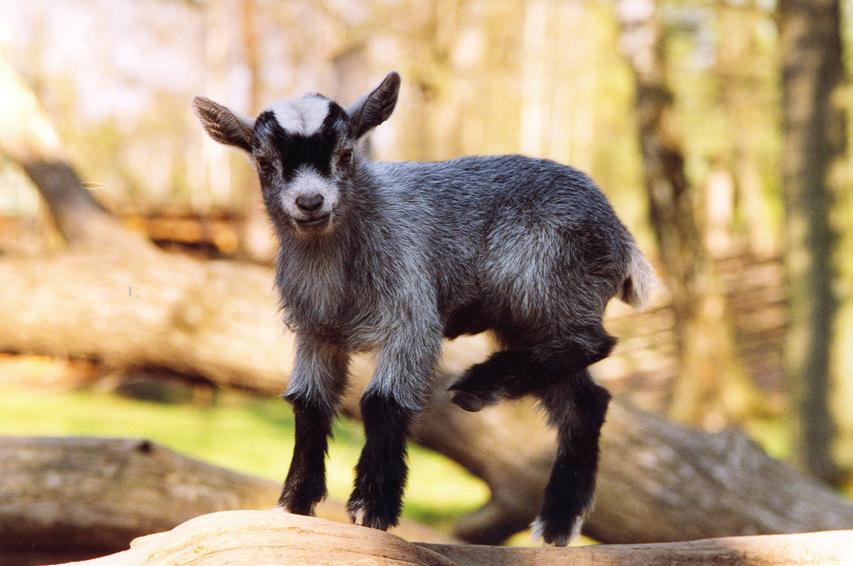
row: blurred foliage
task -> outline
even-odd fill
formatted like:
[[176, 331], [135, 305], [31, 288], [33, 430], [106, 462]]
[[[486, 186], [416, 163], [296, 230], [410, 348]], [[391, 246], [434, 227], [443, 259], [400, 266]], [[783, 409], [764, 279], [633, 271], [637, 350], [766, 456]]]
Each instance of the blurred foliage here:
[[[241, 211], [249, 173], [242, 157], [207, 141], [188, 111], [191, 96], [203, 93], [249, 114], [251, 73], [257, 73], [261, 105], [316, 89], [346, 102], [392, 67], [403, 71], [404, 88], [396, 116], [377, 133], [374, 145], [379, 159], [442, 159], [462, 154], [529, 152], [579, 166], [599, 181], [628, 225], [647, 239], [640, 159], [633, 125], [632, 77], [616, 48], [618, 31], [609, 1], [498, 1], [472, 0], [324, 2], [255, 0], [248, 2], [257, 43], [259, 68], [249, 67], [239, 1], [114, 3], [104, 0], [53, 3], [43, 0], [28, 3], [0, 2], [0, 47], [28, 80], [58, 126], [72, 159], [101, 191], [98, 196], [117, 207], [144, 210], [163, 208], [204, 212], [212, 208]], [[762, 238], [776, 239], [780, 218], [777, 40], [773, 1], [723, 0], [715, 2], [663, 1], [673, 88], [687, 146], [688, 174], [702, 187], [717, 164], [736, 172], [734, 158], [747, 159], [762, 189], [761, 212], [768, 220]], [[342, 67], [346, 56], [355, 62], [353, 71]]]

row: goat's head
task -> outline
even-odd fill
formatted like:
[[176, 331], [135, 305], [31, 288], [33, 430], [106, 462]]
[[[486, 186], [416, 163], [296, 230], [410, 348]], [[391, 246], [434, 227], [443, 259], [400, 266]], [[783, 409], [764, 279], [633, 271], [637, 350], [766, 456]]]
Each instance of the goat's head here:
[[277, 102], [262, 112], [254, 121], [238, 115], [227, 108], [203, 97], [194, 98], [193, 107], [207, 133], [216, 141], [243, 149], [251, 156], [259, 175], [267, 210], [278, 228], [289, 230], [306, 237], [327, 233], [334, 228], [336, 215], [346, 208], [347, 194], [352, 188], [358, 158], [355, 154], [358, 140], [389, 117], [396, 104], [400, 83], [400, 76], [393, 71], [374, 89], [345, 110], [335, 102], [319, 94], [310, 94], [298, 99]]

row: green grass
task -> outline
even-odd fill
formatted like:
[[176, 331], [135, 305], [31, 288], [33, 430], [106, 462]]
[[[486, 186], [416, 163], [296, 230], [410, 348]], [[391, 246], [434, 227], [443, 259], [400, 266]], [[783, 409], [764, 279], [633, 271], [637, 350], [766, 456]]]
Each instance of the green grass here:
[[[745, 428], [750, 436], [771, 456], [781, 460], [791, 462], [793, 449], [791, 434], [791, 425], [787, 417], [774, 417], [776, 418], [754, 419], [746, 424]], [[836, 462], [841, 464], [843, 470], [849, 470], [848, 462], [853, 461], [853, 442], [843, 440], [838, 442], [835, 448], [835, 454]], [[848, 498], [853, 499], [853, 474], [848, 471], [842, 479], [837, 489]]]
[[[63, 393], [51, 393], [5, 389], [0, 389], [0, 435], [66, 435], [143, 437], [151, 439], [182, 453], [233, 469], [278, 481], [284, 479], [293, 446], [294, 424], [289, 405], [283, 401], [255, 398], [232, 392], [220, 393], [211, 407], [194, 404], [170, 404], [136, 400], [112, 394], [83, 391]], [[445, 528], [458, 516], [483, 504], [488, 496], [487, 487], [453, 462], [437, 454], [410, 444], [409, 459], [411, 468], [403, 515], [437, 528]], [[330, 497], [345, 502], [352, 485], [352, 471], [363, 443], [363, 434], [359, 424], [340, 419], [334, 429], [334, 438], [329, 451], [328, 482]]]
[[777, 417], [773, 418], [754, 419], [748, 422], [744, 427], [749, 435], [771, 456], [778, 459], [785, 460], [790, 458], [792, 450], [790, 434], [790, 425], [785, 419]]

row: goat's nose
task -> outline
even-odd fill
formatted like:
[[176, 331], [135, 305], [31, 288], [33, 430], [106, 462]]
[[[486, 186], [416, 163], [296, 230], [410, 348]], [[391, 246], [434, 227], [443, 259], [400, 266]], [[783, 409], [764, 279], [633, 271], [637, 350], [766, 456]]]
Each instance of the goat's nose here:
[[306, 212], [311, 212], [315, 211], [321, 207], [324, 199], [322, 195], [317, 193], [318, 194], [300, 195], [295, 199], [296, 205], [302, 210]]

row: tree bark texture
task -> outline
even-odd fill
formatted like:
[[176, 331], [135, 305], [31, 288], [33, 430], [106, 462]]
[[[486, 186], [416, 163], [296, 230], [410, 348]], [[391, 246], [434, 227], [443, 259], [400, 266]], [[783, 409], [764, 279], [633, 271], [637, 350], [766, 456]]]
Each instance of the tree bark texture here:
[[[268, 219], [261, 197], [260, 185], [254, 170], [243, 170], [239, 176], [243, 189], [242, 193], [244, 219], [241, 229], [241, 248], [244, 256], [254, 261], [270, 262], [275, 258], [276, 248], [276, 239]], [[239, 6], [240, 16], [240, 26], [243, 56], [248, 77], [248, 115], [254, 118], [262, 110], [263, 86], [262, 44], [257, 24], [258, 8], [256, 0], [240, 0]]]
[[280, 511], [228, 511], [198, 517], [168, 532], [151, 535], [134, 541], [130, 550], [114, 555], [76, 564], [94, 566], [192, 563], [200, 565], [229, 563], [298, 565], [309, 564], [336, 566], [340, 564], [417, 564], [427, 566], [490, 566], [571, 564], [575, 566], [646, 566], [650, 564], [689, 565], [702, 564], [723, 566], [748, 564], [758, 566], [810, 564], [841, 565], [853, 560], [852, 531], [825, 532], [779, 536], [757, 536], [702, 540], [680, 543], [636, 545], [601, 545], [576, 548], [505, 548], [478, 546], [421, 544], [407, 542], [393, 535], [372, 529], [287, 514]]
[[674, 96], [668, 85], [663, 25], [660, 19], [656, 0], [621, 0], [616, 7], [621, 28], [620, 44], [635, 78], [635, 103], [639, 142], [642, 154], [651, 225], [654, 231], [668, 289], [671, 294], [679, 360], [678, 376], [671, 403], [671, 413], [676, 419], [713, 425], [728, 419], [738, 420], [761, 406], [760, 397], [749, 378], [734, 341], [734, 334], [720, 280], [704, 244], [695, 208], [695, 192], [685, 172], [682, 144], [675, 125]]
[[829, 482], [840, 479], [831, 454], [835, 428], [828, 400], [832, 378], [831, 357], [833, 329], [838, 311], [838, 299], [834, 287], [837, 238], [831, 224], [830, 215], [834, 205], [835, 166], [840, 169], [846, 150], [846, 120], [840, 97], [845, 75], [840, 30], [840, 8], [838, 0], [781, 0], [778, 5], [782, 75], [783, 135], [782, 166], [785, 209], [786, 265], [791, 305], [791, 316], [786, 353], [786, 363], [794, 399], [796, 450], [801, 466], [815, 476]]
[[[3, 556], [16, 556], [19, 562], [28, 562], [27, 557], [52, 555], [60, 560], [82, 555], [97, 556], [125, 549], [133, 538], [169, 529], [196, 516], [223, 510], [272, 508], [281, 488], [274, 482], [239, 473], [183, 456], [147, 440], [140, 439], [0, 437], [0, 564]], [[409, 540], [446, 543], [455, 542], [453, 538], [405, 520], [393, 532]], [[343, 503], [325, 501], [318, 506], [318, 517], [341, 522], [348, 521]]]

